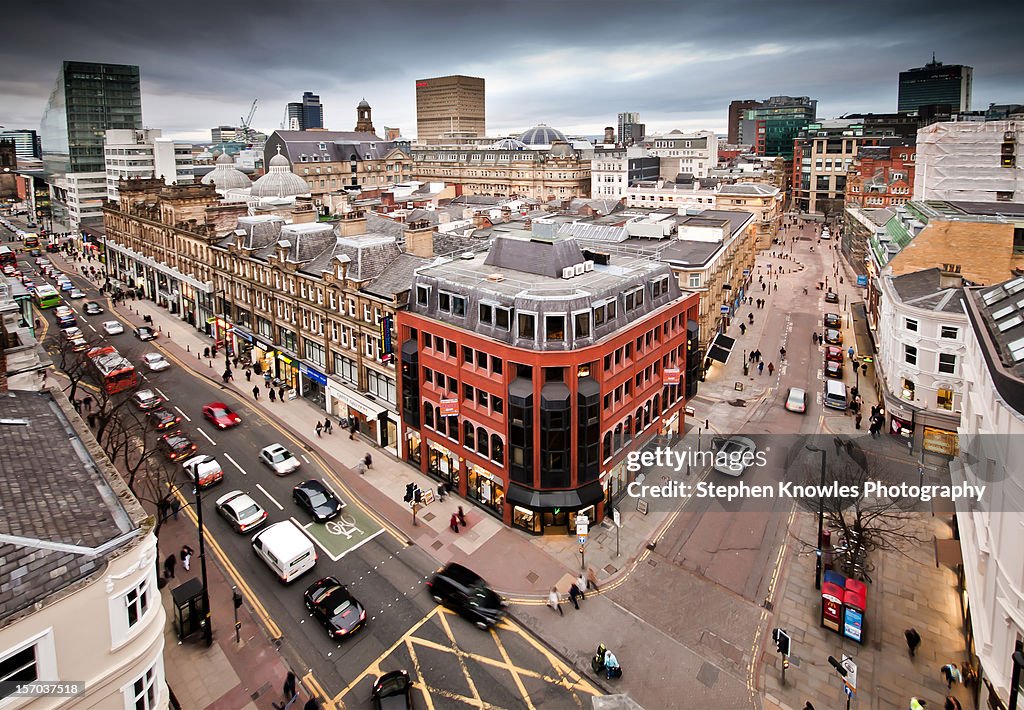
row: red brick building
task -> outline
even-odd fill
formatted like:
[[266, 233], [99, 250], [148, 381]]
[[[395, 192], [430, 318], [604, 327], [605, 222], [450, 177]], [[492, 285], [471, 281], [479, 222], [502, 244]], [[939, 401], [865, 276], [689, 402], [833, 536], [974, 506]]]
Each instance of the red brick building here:
[[629, 481], [623, 462], [627, 454], [658, 436], [669, 437], [681, 431], [687, 377], [700, 369], [696, 332], [698, 295], [681, 293], [669, 267], [656, 261], [583, 252], [573, 239], [525, 239], [500, 236], [486, 253], [470, 255], [418, 270], [408, 309], [396, 315], [402, 363], [401, 396], [406, 458], [507, 523], [533, 533], [574, 533], [576, 515], [584, 512], [592, 523], [603, 519], [607, 502], [624, 490]]
[[863, 146], [848, 173], [845, 198], [847, 206], [853, 205], [874, 208], [902, 205], [911, 200], [915, 171], [916, 147], [903, 145], [899, 146]]

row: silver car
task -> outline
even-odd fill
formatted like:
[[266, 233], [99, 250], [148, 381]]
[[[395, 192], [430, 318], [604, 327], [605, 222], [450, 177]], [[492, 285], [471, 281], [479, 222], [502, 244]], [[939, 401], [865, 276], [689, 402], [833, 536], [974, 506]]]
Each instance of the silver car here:
[[217, 499], [216, 506], [218, 513], [226, 519], [238, 533], [250, 532], [264, 523], [267, 519], [267, 513], [251, 496], [239, 490], [234, 490]]
[[170, 367], [170, 363], [166, 360], [162, 354], [158, 353], [148, 353], [143, 356], [143, 360], [150, 371], [161, 371]]
[[792, 412], [802, 413], [806, 413], [806, 406], [807, 398], [806, 391], [800, 388], [790, 387], [785, 404], [785, 409]]
[[267, 465], [278, 475], [286, 475], [296, 470], [300, 467], [300, 461], [289, 452], [284, 446], [275, 443], [264, 447], [260, 452], [259, 457], [261, 461]]
[[751, 439], [740, 436], [731, 436], [722, 442], [716, 453], [714, 469], [721, 473], [732, 476], [740, 476], [753, 463], [756, 450], [756, 445]]

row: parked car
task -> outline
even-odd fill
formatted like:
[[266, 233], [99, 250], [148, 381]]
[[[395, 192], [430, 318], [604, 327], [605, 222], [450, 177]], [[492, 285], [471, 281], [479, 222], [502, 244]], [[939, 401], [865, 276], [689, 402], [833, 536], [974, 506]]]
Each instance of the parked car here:
[[141, 341], [147, 341], [155, 339], [157, 336], [156, 332], [151, 328], [146, 326], [140, 326], [134, 330], [134, 335]]
[[826, 303], [830, 303], [835, 304], [839, 303], [839, 297], [837, 293], [830, 290], [826, 292], [824, 299]]
[[488, 587], [482, 578], [474, 572], [457, 563], [449, 563], [445, 567], [438, 569], [427, 585], [435, 602], [449, 607], [480, 628], [485, 630], [496, 624], [505, 616], [507, 604], [503, 598]]
[[146, 389], [136, 392], [131, 399], [138, 409], [143, 410], [153, 409], [162, 403], [162, 398], [152, 391], [153, 390]]
[[372, 688], [371, 695], [374, 710], [412, 710], [413, 706], [411, 693], [412, 685], [407, 670], [398, 670], [387, 673], [376, 680]]
[[159, 438], [159, 447], [171, 462], [180, 460], [197, 449], [197, 447], [186, 434], [179, 430], [166, 434]]
[[740, 476], [753, 461], [756, 450], [756, 445], [750, 438], [739, 436], [731, 436], [722, 440], [715, 457], [714, 469], [729, 476]]
[[335, 494], [319, 480], [312, 479], [296, 485], [293, 490], [293, 499], [297, 505], [310, 514], [316, 522], [325, 522], [337, 516], [341, 511], [343, 506]]
[[226, 519], [238, 533], [248, 533], [261, 525], [267, 520], [268, 514], [251, 496], [239, 490], [234, 490], [217, 499], [216, 508], [219, 514]]
[[[222, 467], [213, 456], [205, 455], [199, 455], [184, 461], [182, 465], [185, 472], [193, 482], [198, 484], [202, 488], [206, 488], [223, 480], [224, 475]], [[196, 450], [194, 445], [191, 450]]]
[[832, 328], [837, 329], [841, 327], [841, 319], [838, 314], [830, 313], [825, 313], [823, 317], [823, 325], [825, 329]]
[[792, 412], [801, 413], [806, 413], [807, 403], [807, 398], [806, 391], [800, 388], [790, 387], [785, 404], [785, 409]]
[[275, 443], [264, 447], [260, 452], [259, 457], [262, 462], [267, 465], [278, 475], [285, 475], [294, 471], [300, 467], [300, 463], [298, 459], [291, 454], [284, 446]]
[[826, 377], [841, 379], [843, 378], [843, 364], [834, 360], [830, 360], [826, 359], [824, 362], [824, 373]]
[[124, 326], [118, 321], [107, 321], [102, 324], [103, 331], [108, 335], [114, 335], [124, 333]]
[[366, 612], [363, 606], [350, 594], [345, 586], [336, 577], [327, 577], [314, 582], [304, 593], [305, 606], [310, 612], [324, 627], [331, 639], [337, 639], [349, 636], [357, 631], [365, 624]]
[[166, 360], [162, 354], [153, 352], [155, 353], [148, 353], [143, 356], [143, 361], [149, 370], [155, 372], [164, 370], [170, 367], [170, 363]]
[[830, 361], [838, 362], [841, 366], [844, 361], [844, 352], [841, 347], [830, 345], [825, 347], [825, 352], [824, 356], [826, 361]]
[[221, 430], [233, 427], [239, 425], [242, 421], [241, 417], [229, 409], [226, 404], [219, 402], [211, 402], [202, 407], [202, 415], [215, 426]]
[[88, 301], [84, 303], [83, 309], [86, 315], [98, 315], [103, 313], [104, 311], [100, 304], [94, 301]]
[[825, 343], [836, 345], [841, 345], [843, 341], [842, 334], [839, 329], [825, 329], [824, 337]]
[[167, 429], [175, 425], [181, 421], [181, 416], [176, 414], [163, 406], [157, 406], [150, 410], [147, 415], [150, 422], [157, 430]]

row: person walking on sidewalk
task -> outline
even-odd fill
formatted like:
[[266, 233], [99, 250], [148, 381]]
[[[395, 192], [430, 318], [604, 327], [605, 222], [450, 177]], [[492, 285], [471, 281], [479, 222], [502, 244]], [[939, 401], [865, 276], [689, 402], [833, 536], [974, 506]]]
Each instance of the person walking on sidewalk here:
[[762, 375], [765, 366], [763, 362], [759, 362], [758, 365], [758, 369], [759, 375]]
[[927, 706], [926, 701], [918, 699], [917, 697], [912, 697], [910, 701], [909, 710], [924, 710]]
[[297, 678], [293, 671], [288, 671], [283, 688], [283, 696], [286, 701], [290, 701], [297, 693]]
[[247, 382], [251, 381], [251, 373], [252, 375], [251, 369], [247, 368], [246, 367], [245, 374], [244, 372], [245, 376]]
[[171, 553], [164, 561], [163, 568], [164, 566], [164, 577], [167, 579], [171, 579], [175, 578], [176, 557]]
[[466, 527], [466, 520], [462, 505], [458, 506], [456, 516], [457, 514], [458, 521], [462, 527]]
[[278, 394], [279, 399], [282, 403], [285, 399], [285, 391], [286, 389], [284, 385], [281, 385], [279, 389]]
[[363, 463], [367, 469], [372, 469], [372, 456], [368, 451], [363, 458]]
[[786, 351], [785, 347], [780, 347], [779, 351], [780, 355], [780, 361], [784, 361], [786, 357]]
[[254, 397], [255, 398], [253, 399], [258, 401], [259, 397], [259, 390], [258, 386], [254, 386], [253, 390], [252, 391]]
[[271, 379], [272, 379], [270, 374], [269, 371], [265, 373], [264, 374], [264, 379], [265, 387], [269, 389], [271, 388]]
[[194, 553], [192, 549], [187, 545], [183, 545], [180, 552], [180, 556], [183, 564], [183, 568], [188, 572], [190, 570], [190, 566], [191, 558]]
[[356, 420], [354, 416], [349, 416], [348, 420], [349, 424], [348, 428], [350, 435], [350, 440], [354, 439], [357, 428], [357, 424]]
[[178, 515], [181, 508], [181, 504], [177, 497], [174, 497], [171, 502], [171, 510], [173, 518], [176, 522], [178, 519]]
[[580, 609], [578, 601], [583, 595], [579, 588], [575, 582], [573, 582], [570, 588], [569, 593], [569, 598], [575, 609], [578, 610]]
[[583, 599], [585, 598], [585, 591], [587, 590], [588, 584], [587, 579], [585, 573], [581, 571], [576, 581], [576, 585], [580, 592], [580, 598]]
[[961, 682], [962, 677], [959, 669], [955, 663], [948, 663], [941, 668], [940, 671], [944, 679], [947, 683], [947, 689], [950, 690], [954, 682]]
[[952, 695], [948, 695], [945, 700], [944, 706], [944, 710], [962, 710], [962, 706], [960, 702]]
[[459, 522], [457, 514], [453, 513], [450, 520], [450, 529], [455, 533], [459, 533]]
[[803, 710], [815, 710], [814, 706], [813, 705], [810, 701], [806, 701]]
[[318, 419], [315, 428], [317, 438], [321, 438], [321, 436], [323, 429], [323, 424]]
[[773, 363], [769, 362], [768, 366], [769, 376], [772, 376], [775, 368]]
[[274, 402], [276, 398], [276, 393], [274, 389], [270, 388], [268, 392], [269, 401]]
[[548, 596], [548, 605], [553, 611], [557, 611], [561, 616], [565, 616], [560, 604], [560, 599], [556, 587], [552, 587]]
[[325, 418], [324, 427], [324, 431], [328, 434], [332, 434], [333, 430], [333, 425], [331, 420], [329, 416]]

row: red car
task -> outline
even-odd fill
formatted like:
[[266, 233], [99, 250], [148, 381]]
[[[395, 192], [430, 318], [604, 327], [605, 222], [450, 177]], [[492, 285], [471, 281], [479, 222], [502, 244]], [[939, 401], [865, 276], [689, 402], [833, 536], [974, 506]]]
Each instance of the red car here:
[[213, 402], [203, 406], [202, 410], [203, 416], [219, 429], [227, 429], [238, 425], [242, 422], [241, 418], [227, 407], [227, 405], [221, 402]]

